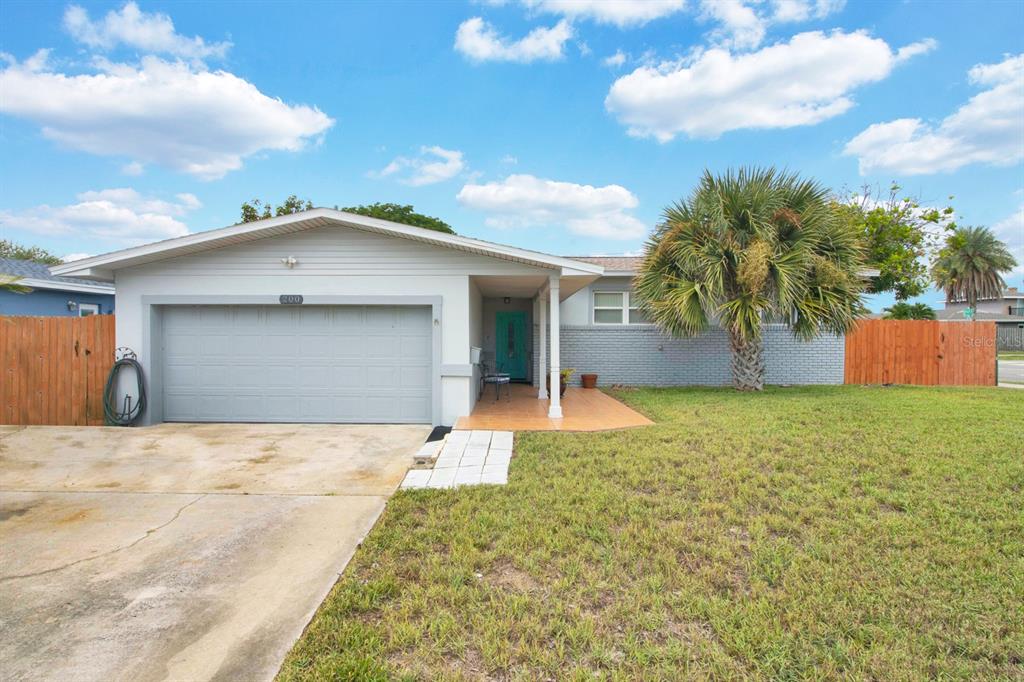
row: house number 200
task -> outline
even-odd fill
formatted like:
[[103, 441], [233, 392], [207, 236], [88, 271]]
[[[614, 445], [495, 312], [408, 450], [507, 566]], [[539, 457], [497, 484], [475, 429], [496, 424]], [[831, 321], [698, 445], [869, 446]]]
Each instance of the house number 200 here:
[[280, 295], [279, 300], [280, 304], [303, 304], [303, 295]]

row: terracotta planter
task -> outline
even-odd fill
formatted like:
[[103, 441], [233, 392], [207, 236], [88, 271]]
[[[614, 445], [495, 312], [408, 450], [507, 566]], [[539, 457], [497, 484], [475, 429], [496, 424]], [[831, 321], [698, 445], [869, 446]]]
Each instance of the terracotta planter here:
[[[561, 379], [560, 384], [560, 396], [564, 396], [565, 393], [568, 386], [567, 382], [563, 379]], [[546, 377], [546, 387], [549, 394], [551, 390], [550, 373]]]
[[583, 389], [591, 389], [596, 388], [597, 381], [598, 375], [594, 373], [585, 373], [581, 375], [581, 381]]

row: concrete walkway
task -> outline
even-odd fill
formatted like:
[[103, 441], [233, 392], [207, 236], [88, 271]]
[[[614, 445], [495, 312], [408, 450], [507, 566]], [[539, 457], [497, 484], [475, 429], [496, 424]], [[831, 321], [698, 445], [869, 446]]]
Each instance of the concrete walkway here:
[[401, 481], [430, 428], [418, 426], [261, 425], [164, 425], [146, 428], [0, 427], [0, 676], [5, 680], [270, 680], [280, 664]]
[[451, 488], [465, 485], [492, 484], [503, 485], [507, 483], [509, 466], [512, 455], [513, 433], [507, 431], [457, 430], [449, 433], [431, 469], [418, 469], [410, 470], [402, 484], [401, 488]]

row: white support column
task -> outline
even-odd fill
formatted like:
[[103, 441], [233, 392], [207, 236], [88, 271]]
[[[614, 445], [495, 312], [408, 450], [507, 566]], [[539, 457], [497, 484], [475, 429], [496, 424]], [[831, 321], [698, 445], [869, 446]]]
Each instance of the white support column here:
[[562, 410], [560, 404], [560, 327], [559, 315], [560, 311], [559, 290], [559, 275], [551, 275], [549, 286], [550, 295], [551, 353], [550, 369], [551, 386], [548, 418], [562, 418]]
[[538, 296], [539, 314], [539, 352], [538, 383], [538, 399], [545, 400], [549, 397], [546, 387], [545, 377], [547, 366], [546, 346], [547, 328], [547, 321], [546, 288], [542, 288]]

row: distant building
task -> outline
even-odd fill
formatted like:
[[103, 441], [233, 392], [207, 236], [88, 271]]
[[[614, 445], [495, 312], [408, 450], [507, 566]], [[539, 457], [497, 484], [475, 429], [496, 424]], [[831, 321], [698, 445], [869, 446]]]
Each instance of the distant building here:
[[[978, 301], [977, 308], [973, 319], [977, 321], [994, 321], [997, 326], [1000, 350], [1021, 350], [1024, 343], [1024, 294], [1015, 287], [1008, 287], [999, 298], [991, 298]], [[940, 320], [965, 320], [964, 311], [967, 307], [967, 303], [963, 301], [946, 301], [944, 310], [936, 311], [936, 318]]]
[[78, 278], [53, 276], [47, 265], [25, 260], [0, 259], [0, 274], [18, 278], [17, 284], [31, 288], [31, 292], [23, 294], [0, 290], [0, 315], [9, 316], [84, 316], [96, 314], [110, 314], [114, 312], [115, 298], [113, 285]]

